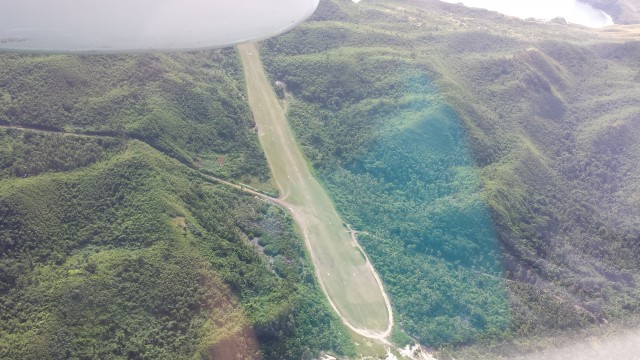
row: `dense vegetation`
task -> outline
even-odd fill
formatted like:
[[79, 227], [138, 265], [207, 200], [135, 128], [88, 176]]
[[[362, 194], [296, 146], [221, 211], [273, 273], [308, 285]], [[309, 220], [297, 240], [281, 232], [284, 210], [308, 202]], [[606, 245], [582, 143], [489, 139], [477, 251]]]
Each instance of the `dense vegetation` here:
[[[466, 342], [500, 333], [509, 326], [509, 309], [498, 256], [497, 241], [486, 206], [480, 193], [481, 185], [458, 117], [437, 93], [430, 74], [391, 35], [377, 36], [369, 31], [342, 23], [321, 27], [313, 23], [266, 43], [263, 51], [273, 77], [285, 82], [295, 98], [288, 116], [301, 140], [307, 155], [350, 225], [368, 232], [360, 238], [386, 285], [403, 329], [427, 344], [434, 345]], [[334, 48], [315, 53], [312, 48], [295, 49], [298, 43], [311, 44], [328, 37], [343, 40], [330, 43]], [[330, 32], [341, 32], [343, 36], [329, 36]], [[328, 8], [321, 9], [315, 16], [321, 16]]]
[[[474, 343], [490, 343], [491, 358], [513, 354], [498, 341], [516, 342], [636, 317], [640, 309], [637, 281], [640, 274], [640, 135], [639, 120], [640, 43], [626, 30], [599, 31], [509, 18], [493, 13], [427, 0], [346, 2], [323, 0], [312, 21], [261, 46], [271, 78], [286, 83], [289, 117], [305, 153], [347, 222], [356, 228], [391, 297], [399, 330], [441, 350]], [[139, 359], [234, 358], [296, 359], [316, 357], [322, 350], [342, 354], [354, 353], [342, 325], [327, 305], [289, 216], [281, 209], [222, 186], [209, 183], [204, 172], [272, 191], [267, 164], [258, 144], [235, 51], [229, 49], [192, 54], [128, 56], [39, 56], [2, 54], [0, 65], [0, 359], [124, 358]], [[473, 348], [466, 355], [482, 357], [483, 348]]]
[[51, 56], [45, 57], [3, 54], [0, 72], [0, 123], [59, 131], [116, 136], [140, 139], [162, 152], [187, 164], [198, 166], [216, 175], [246, 182], [265, 182], [268, 178], [268, 169], [253, 129], [254, 123], [243, 93], [244, 82], [240, 65], [232, 48], [194, 56], [187, 54], [128, 56]]
[[284, 82], [290, 94], [289, 117], [307, 157], [347, 221], [365, 232], [360, 238], [382, 276], [398, 315], [400, 328], [430, 345], [463, 344], [476, 341], [542, 336], [554, 332], [601, 324], [638, 314], [640, 298], [635, 290], [640, 261], [639, 184], [640, 142], [638, 91], [640, 42], [624, 41], [625, 31], [598, 32], [582, 28], [517, 20], [486, 11], [429, 1], [371, 1], [355, 4], [324, 0], [311, 21], [282, 36], [263, 42], [262, 51], [271, 79]]
[[[230, 161], [207, 170], [239, 180], [260, 180], [266, 189], [269, 185], [267, 165], [253, 132], [235, 52], [228, 50], [194, 54], [118, 57], [45, 57], [2, 55], [3, 127], [0, 131], [0, 359], [77, 359], [100, 358], [145, 359], [297, 359], [315, 357], [323, 350], [341, 354], [353, 352], [344, 328], [330, 308], [315, 280], [313, 269], [290, 217], [282, 209], [224, 186], [212, 184], [196, 169], [198, 158], [225, 156]], [[8, 123], [28, 128], [6, 128]]]
[[68, 171], [86, 166], [106, 159], [121, 148], [123, 142], [116, 139], [105, 137], [73, 137], [54, 133], [50, 134], [9, 129], [0, 129], [0, 170], [1, 178], [34, 176], [45, 172]]

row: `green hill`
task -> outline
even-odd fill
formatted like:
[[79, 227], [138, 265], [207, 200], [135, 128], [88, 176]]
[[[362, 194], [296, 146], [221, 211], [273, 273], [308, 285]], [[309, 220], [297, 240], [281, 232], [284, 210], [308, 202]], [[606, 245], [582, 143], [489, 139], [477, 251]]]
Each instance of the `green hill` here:
[[312, 20], [286, 34], [264, 42], [262, 51], [271, 79], [283, 82], [289, 91], [289, 118], [307, 157], [347, 221], [365, 233], [360, 238], [390, 292], [400, 329], [429, 345], [438, 347], [536, 337], [634, 318], [640, 301], [635, 289], [638, 276], [638, 223], [639, 104], [640, 42], [631, 39], [634, 28], [590, 29], [520, 20], [485, 11], [431, 1], [380, 1], [357, 3], [323, 1]]
[[201, 171], [271, 189], [267, 164], [256, 137], [245, 96], [238, 56], [234, 49], [201, 53], [151, 56], [95, 57], [1, 55], [0, 80], [2, 92], [0, 140], [0, 359], [82, 359], [89, 358], [160, 359], [227, 358], [300, 359], [328, 351], [340, 354], [353, 351], [342, 325], [331, 310], [313, 276], [313, 268], [290, 218], [282, 209], [231, 188], [212, 183]]
[[[255, 125], [245, 100], [242, 70], [233, 49], [226, 49], [197, 55], [188, 54], [125, 56], [27, 56], [3, 54], [0, 72], [0, 124], [9, 124], [57, 131], [126, 137], [142, 140], [162, 152], [186, 164], [194, 165], [221, 177], [251, 182], [269, 182], [268, 168], [253, 129]], [[225, 161], [222, 167], [217, 164], [221, 156]]]
[[[407, 335], [438, 351], [438, 358], [512, 358], [523, 350], [541, 348], [579, 331], [605, 332], [636, 322], [640, 307], [637, 285], [640, 274], [640, 126], [640, 46], [638, 27], [587, 28], [514, 19], [497, 13], [429, 0], [369, 0], [361, 2], [322, 0], [314, 18], [288, 33], [261, 43], [261, 54], [269, 74], [288, 109], [288, 118], [306, 157], [343, 218], [356, 230], [391, 299], [395, 317], [394, 342], [409, 342]], [[372, 344], [354, 344], [319, 289], [300, 235], [286, 211], [252, 195], [213, 181], [209, 175], [276, 193], [249, 108], [240, 61], [234, 49], [194, 53], [120, 56], [67, 56], [0, 54], [0, 359], [220, 359], [311, 359], [323, 353], [350, 356]]]

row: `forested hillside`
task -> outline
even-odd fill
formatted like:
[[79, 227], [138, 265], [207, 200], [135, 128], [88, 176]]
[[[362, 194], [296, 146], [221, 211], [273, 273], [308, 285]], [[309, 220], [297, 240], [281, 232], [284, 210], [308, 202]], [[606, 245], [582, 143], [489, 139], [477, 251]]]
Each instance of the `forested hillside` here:
[[314, 271], [289, 215], [281, 208], [208, 179], [202, 172], [272, 190], [268, 168], [253, 128], [237, 53], [233, 49], [189, 54], [125, 56], [36, 56], [3, 54], [0, 58], [0, 320], [0, 359], [72, 359], [99, 358], [122, 359], [298, 359], [318, 356], [321, 351], [343, 354], [353, 352], [341, 323], [332, 312], [314, 278]]
[[[242, 70], [231, 48], [196, 56], [188, 54], [127, 56], [50, 56], [46, 57], [3, 54], [0, 72], [0, 124], [29, 127], [49, 130], [140, 139], [169, 156], [189, 165], [197, 166], [216, 175], [246, 182], [268, 182], [268, 169], [254, 131], [254, 124], [245, 99]], [[224, 166], [219, 165], [220, 158], [224, 158]]]
[[[309, 160], [346, 220], [363, 233], [358, 236], [382, 276], [397, 314], [399, 328], [428, 345], [444, 348], [474, 343], [492, 344], [529, 339], [633, 319], [639, 311], [640, 297], [635, 289], [639, 274], [640, 206], [640, 136], [639, 117], [640, 43], [629, 29], [597, 30], [509, 18], [495, 13], [432, 1], [369, 1], [357, 3], [323, 0], [313, 19], [285, 35], [263, 42], [262, 53], [273, 81], [283, 82], [288, 92], [289, 119]], [[490, 357], [510, 354], [499, 348]]]
[[[523, 351], [562, 341], [563, 335], [585, 329], [603, 332], [637, 322], [640, 306], [640, 90], [640, 36], [637, 27], [590, 29], [577, 26], [519, 20], [483, 10], [429, 0], [322, 0], [314, 18], [288, 33], [260, 44], [261, 55], [304, 153], [345, 221], [354, 228], [390, 296], [396, 322], [392, 340], [403, 345], [413, 338], [437, 351], [438, 358], [511, 358]], [[211, 179], [210, 175], [276, 194], [247, 101], [243, 74], [235, 49], [194, 53], [117, 56], [50, 56], [10, 54], [0, 55], [0, 359], [119, 359], [317, 359], [322, 352], [349, 356], [373, 344], [352, 344], [347, 331], [327, 303], [291, 218], [282, 208]], [[620, 1], [617, 16], [629, 16], [629, 1]]]

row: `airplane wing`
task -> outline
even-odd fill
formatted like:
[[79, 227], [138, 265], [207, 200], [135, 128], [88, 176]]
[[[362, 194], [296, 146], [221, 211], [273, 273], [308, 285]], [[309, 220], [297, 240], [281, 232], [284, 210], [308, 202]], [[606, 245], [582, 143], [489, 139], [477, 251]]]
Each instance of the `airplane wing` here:
[[51, 53], [110, 53], [193, 50], [228, 46], [243, 42], [262, 39], [287, 31], [310, 16], [316, 8], [319, 0], [18, 0], [0, 0], [0, 51], [44, 52]]

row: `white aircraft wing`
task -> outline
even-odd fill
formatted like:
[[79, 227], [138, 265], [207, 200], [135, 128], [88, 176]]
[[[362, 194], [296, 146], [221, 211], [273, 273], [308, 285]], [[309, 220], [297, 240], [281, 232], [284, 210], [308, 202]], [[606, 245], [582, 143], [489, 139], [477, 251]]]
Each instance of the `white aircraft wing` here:
[[228, 46], [243, 42], [262, 39], [284, 32], [309, 17], [317, 7], [319, 0], [0, 0], [0, 51], [50, 52], [63, 53], [108, 53], [191, 50]]

